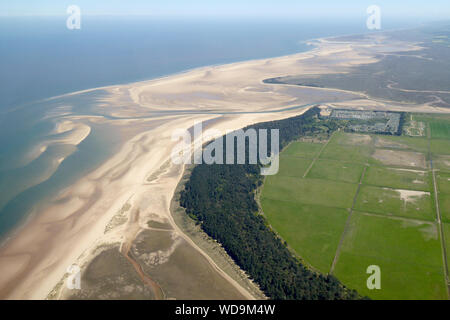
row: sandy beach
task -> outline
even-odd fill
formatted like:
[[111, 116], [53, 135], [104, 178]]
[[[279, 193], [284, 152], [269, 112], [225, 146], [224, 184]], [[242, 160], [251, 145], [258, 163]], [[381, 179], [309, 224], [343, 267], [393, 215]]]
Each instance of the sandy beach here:
[[[64, 278], [67, 268], [74, 263], [84, 267], [93, 258], [98, 247], [107, 244], [132, 242], [139, 231], [148, 229], [147, 223], [150, 219], [168, 221], [175, 233], [201, 254], [210, 265], [246, 299], [254, 298], [250, 293], [223, 271], [177, 227], [170, 213], [170, 203], [184, 168], [171, 162], [170, 155], [177, 141], [172, 141], [172, 133], [177, 129], [189, 129], [199, 120], [222, 132], [238, 129], [254, 123], [287, 118], [305, 112], [310, 104], [325, 104], [329, 106], [362, 109], [438, 112], [446, 111], [428, 104], [424, 105], [403, 104], [371, 99], [362, 93], [338, 90], [263, 83], [265, 79], [296, 74], [316, 75], [333, 72], [345, 72], [352, 66], [376, 62], [375, 54], [421, 49], [417, 44], [390, 41], [381, 34], [374, 34], [372, 39], [355, 43], [322, 39], [315, 42], [316, 47], [308, 52], [277, 58], [250, 61], [196, 69], [180, 74], [138, 83], [94, 89], [71, 94], [80, 95], [98, 90], [106, 93], [94, 101], [95, 115], [81, 115], [65, 110], [51, 115], [55, 120], [55, 138], [50, 138], [33, 153], [31, 157], [38, 157], [51, 144], [79, 145], [90, 133], [92, 125], [116, 127], [128, 133], [118, 152], [100, 166], [60, 192], [54, 199], [36, 209], [32, 216], [0, 249], [0, 299], [45, 299], [53, 289], [53, 297], [63, 298], [62, 289], [54, 290], [55, 286]], [[135, 221], [111, 227], [107, 233], [105, 229], [125, 204], [132, 206], [128, 212], [140, 211]]]

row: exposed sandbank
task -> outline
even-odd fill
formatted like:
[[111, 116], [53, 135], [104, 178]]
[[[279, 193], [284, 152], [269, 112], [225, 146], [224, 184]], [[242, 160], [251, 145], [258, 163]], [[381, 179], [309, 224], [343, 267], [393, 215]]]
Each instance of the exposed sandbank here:
[[[163, 169], [164, 164], [170, 162], [170, 153], [177, 142], [170, 140], [174, 129], [189, 129], [197, 121], [211, 121], [210, 127], [224, 131], [238, 129], [253, 123], [285, 118], [303, 113], [306, 109], [296, 109], [270, 113], [288, 107], [317, 103], [357, 108], [396, 109], [415, 111], [439, 111], [431, 106], [417, 105], [405, 105], [371, 100], [363, 94], [323, 88], [309, 88], [286, 85], [274, 85], [262, 83], [264, 79], [295, 74], [320, 74], [332, 72], [342, 72], [352, 66], [376, 61], [376, 52], [390, 52], [419, 49], [415, 44], [388, 41], [381, 35], [372, 35], [377, 39], [371, 43], [336, 42], [321, 40], [316, 48], [308, 52], [277, 58], [250, 61], [196, 69], [185, 73], [144, 82], [103, 88], [109, 94], [95, 102], [96, 116], [78, 115], [74, 111], [55, 116], [57, 137], [47, 143], [79, 144], [90, 132], [89, 123], [112, 126], [129, 126], [137, 132], [133, 137], [124, 142], [119, 152], [99, 167], [60, 192], [54, 199], [40, 209], [21, 230], [0, 249], [0, 298], [17, 299], [44, 299], [65, 275], [67, 267], [75, 263], [83, 265], [92, 258], [95, 248], [104, 243], [124, 243], [136, 234], [135, 228], [147, 229], [147, 222], [155, 215], [170, 222], [175, 231], [193, 247], [202, 252], [194, 243], [177, 228], [170, 215], [169, 204], [183, 170], [172, 164]], [[124, 224], [105, 233], [105, 227], [127, 202], [131, 207], [130, 213], [139, 208], [140, 214], [132, 229], [129, 224]], [[205, 254], [205, 259], [246, 298], [253, 298], [248, 292], [215, 265], [214, 261]], [[45, 143], [39, 150], [44, 152]]]

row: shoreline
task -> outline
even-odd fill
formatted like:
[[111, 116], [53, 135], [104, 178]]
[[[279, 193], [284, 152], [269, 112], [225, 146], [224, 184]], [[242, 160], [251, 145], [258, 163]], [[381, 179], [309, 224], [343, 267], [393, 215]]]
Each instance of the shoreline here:
[[26, 105], [54, 100], [75, 95], [120, 87], [124, 87], [141, 84], [145, 84], [152, 81], [159, 81], [164, 79], [183, 75], [190, 72], [200, 71], [207, 69], [229, 65], [244, 63], [276, 58], [287, 57], [304, 53], [314, 50], [317, 47], [313, 44], [309, 44], [306, 42], [315, 41], [319, 41], [323, 39], [330, 39], [327, 37], [320, 37], [322, 38], [309, 39], [300, 42], [312, 47], [302, 51], [296, 51], [296, 52], [284, 55], [259, 58], [255, 58], [240, 60], [229, 62], [212, 64], [189, 68], [178, 71], [165, 74], [159, 76], [151, 77], [142, 80], [128, 81], [121, 83], [120, 82], [113, 84], [78, 90], [64, 93], [40, 99], [30, 101], [15, 107], [3, 113], [8, 113], [11, 111], [19, 109]]
[[[359, 101], [353, 108], [362, 107], [357, 95], [330, 90], [298, 88], [260, 83], [264, 78], [296, 72], [314, 73], [319, 74], [374, 61], [373, 54], [359, 49], [358, 44], [320, 42], [312, 50], [286, 56], [198, 68], [175, 75], [124, 85], [107, 87], [108, 96], [99, 101], [106, 105], [102, 109], [103, 118], [86, 116], [87, 122], [104, 123], [121, 128], [135, 126], [136, 134], [126, 141], [115, 155], [64, 190], [28, 223], [0, 249], [0, 297], [11, 299], [44, 299], [64, 277], [66, 267], [100, 244], [115, 241], [122, 242], [127, 233], [126, 227], [121, 227], [108, 234], [104, 232], [105, 226], [131, 197], [131, 207], [142, 209], [138, 224], [142, 229], [152, 213], [166, 219], [170, 213], [168, 206], [179, 181], [173, 177], [165, 178], [163, 173], [157, 175], [156, 181], [163, 179], [164, 183], [145, 182], [149, 177], [161, 170], [163, 164], [170, 160], [170, 152], [175, 144], [170, 138], [170, 133], [179, 128], [190, 128], [195, 121], [222, 120], [210, 126], [217, 129], [239, 129], [250, 124], [289, 117], [299, 114], [299, 110], [288, 107], [319, 103], [335, 104]], [[167, 110], [176, 109], [175, 113], [149, 119], [139, 118], [142, 112], [160, 110], [162, 106]], [[384, 48], [382, 44], [370, 46], [375, 52]], [[394, 44], [390, 44], [393, 50], [403, 47], [405, 43]], [[107, 119], [111, 116], [130, 116], [126, 119]], [[197, 110], [203, 114], [182, 113], [187, 110]], [[154, 198], [154, 202], [143, 209], [144, 204]], [[408, 48], [413, 51], [417, 46], [410, 43]], [[244, 113], [229, 113], [237, 110], [245, 110]], [[84, 92], [90, 92], [101, 89], [94, 88]], [[395, 107], [395, 103], [383, 107]]]
[[[139, 201], [143, 200], [161, 202], [158, 206], [158, 215], [160, 219], [168, 220], [177, 233], [182, 237], [196, 250], [197, 250], [216, 271], [218, 276], [222, 277], [250, 300], [253, 296], [236, 281], [235, 277], [231, 276], [226, 272], [194, 241], [183, 230], [179, 229], [174, 220], [171, 209], [173, 199], [175, 195], [175, 191], [179, 184], [183, 176], [183, 169], [177, 165], [173, 165], [169, 159], [160, 161], [161, 166], [157, 167], [151, 176], [145, 176], [145, 182], [140, 189], [131, 194], [125, 204], [131, 203], [131, 207], [134, 207]], [[140, 231], [147, 230], [146, 224], [149, 220], [153, 220], [155, 212], [153, 211], [148, 214], [140, 214], [138, 224], [141, 230], [136, 233], [135, 226], [127, 226], [124, 228], [115, 228], [107, 234], [91, 242], [86, 250], [75, 259], [77, 265], [85, 267], [95, 258], [97, 253], [102, 247], [123, 241], [129, 238], [131, 231], [133, 240]], [[240, 115], [239, 119], [228, 119], [220, 120], [211, 127], [235, 130], [260, 121], [256, 120], [250, 115]], [[52, 297], [65, 297], [63, 284], [64, 276], [62, 275], [51, 289]], [[310, 108], [306, 107], [300, 112], [291, 112], [283, 114], [280, 118], [285, 118], [297, 115], [302, 113]], [[261, 115], [261, 121], [269, 121], [273, 119], [270, 114]], [[110, 222], [117, 210], [108, 217]], [[146, 191], [142, 190], [142, 187], [146, 187]], [[103, 223], [99, 228], [104, 228]], [[164, 193], [160, 190], [164, 187]], [[137, 195], [141, 193], [141, 198]], [[165, 199], [160, 201], [159, 198]], [[169, 163], [168, 167], [165, 166]]]
[[[284, 55], [264, 57], [260, 58], [254, 58], [207, 65], [189, 68], [178, 71], [144, 79], [143, 80], [129, 81], [121, 83], [119, 82], [114, 84], [90, 88], [75, 91], [27, 102], [26, 104], [48, 101], [68, 96], [100, 90], [103, 90], [121, 86], [126, 86], [140, 84], [156, 80], [162, 80], [169, 77], [182, 75], [194, 71], [201, 71], [202, 69], [218, 67], [228, 65], [264, 60], [293, 56], [311, 51], [317, 48], [316, 42], [331, 40], [342, 37], [360, 36], [373, 34], [376, 32], [369, 32], [363, 33], [351, 33], [334, 36], [329, 36], [307, 39], [299, 42], [309, 47], [309, 48], [303, 51], [296, 51], [296, 52]], [[383, 30], [375, 33], [382, 34], [392, 32], [407, 30], [415, 30], [423, 26], [398, 28]]]
[[[140, 80], [135, 80], [123, 82], [119, 82], [112, 84], [72, 91], [44, 98], [33, 100], [14, 107], [11, 109], [4, 112], [0, 112], [0, 114], [6, 114], [11, 111], [19, 109], [30, 104], [54, 100], [56, 99], [79, 94], [108, 89], [121, 86], [126, 86], [135, 84], [144, 83], [149, 81], [163, 79], [168, 77], [175, 76], [205, 68], [214, 67], [232, 64], [249, 62], [291, 56], [308, 52], [313, 50], [316, 48], [316, 44], [309, 42], [319, 42], [323, 40], [332, 40], [336, 38], [363, 35], [369, 35], [375, 32], [370, 32], [363, 33], [351, 33], [334, 36], [329, 36], [306, 39], [299, 42], [310, 47], [312, 47], [303, 51], [298, 51], [285, 55], [273, 56], [258, 58], [239, 60], [234, 61], [201, 66], [189, 68], [178, 71], [165, 74]], [[420, 25], [422, 26], [387, 29], [377, 32], [378, 34], [400, 31], [407, 30], [414, 30], [422, 27], [427, 24]]]

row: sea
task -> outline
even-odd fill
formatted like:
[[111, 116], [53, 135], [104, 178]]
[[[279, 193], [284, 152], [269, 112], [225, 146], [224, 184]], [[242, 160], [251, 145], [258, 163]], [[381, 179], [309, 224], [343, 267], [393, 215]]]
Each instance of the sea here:
[[[79, 146], [56, 145], [50, 146], [35, 159], [32, 155], [43, 141], [47, 139], [54, 129], [54, 123], [47, 115], [67, 104], [77, 111], [88, 110], [87, 106], [93, 99], [90, 93], [51, 100], [47, 98], [86, 89], [153, 79], [199, 67], [287, 55], [312, 49], [306, 42], [316, 38], [375, 32], [367, 29], [364, 15], [357, 19], [269, 19], [255, 18], [215, 19], [173, 18], [102, 16], [81, 17], [81, 28], [73, 30], [66, 28], [67, 16], [30, 17], [1, 17], [0, 18], [0, 240], [5, 240], [29, 215], [62, 190], [97, 167], [118, 150], [118, 140], [114, 133], [103, 127], [92, 127], [91, 133]], [[414, 27], [415, 21], [394, 20], [383, 23], [383, 30]]]

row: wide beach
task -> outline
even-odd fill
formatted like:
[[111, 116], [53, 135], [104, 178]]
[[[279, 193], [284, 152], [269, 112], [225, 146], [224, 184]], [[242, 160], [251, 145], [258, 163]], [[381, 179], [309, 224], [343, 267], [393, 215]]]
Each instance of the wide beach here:
[[[99, 248], [110, 245], [130, 246], [141, 232], [154, 230], [147, 224], [150, 220], [170, 225], [173, 239], [172, 252], [179, 246], [178, 238], [202, 257], [203, 263], [211, 265], [211, 277], [218, 277], [230, 285], [225, 298], [255, 298], [244, 287], [216, 265], [214, 261], [183, 233], [175, 223], [170, 212], [170, 203], [184, 170], [183, 166], [170, 162], [170, 155], [177, 141], [172, 141], [172, 133], [177, 129], [190, 129], [196, 122], [203, 121], [207, 129], [217, 129], [224, 133], [255, 123], [285, 118], [300, 114], [314, 104], [364, 109], [442, 112], [447, 110], [428, 104], [407, 104], [376, 100], [363, 93], [331, 89], [264, 83], [265, 79], [299, 74], [318, 75], [326, 73], [348, 72], [351, 67], [376, 62], [379, 56], [398, 51], [419, 50], [420, 46], [414, 43], [395, 41], [382, 34], [373, 34], [360, 41], [317, 40], [313, 50], [295, 55], [202, 68], [154, 80], [90, 90], [58, 97], [51, 101], [61, 106], [48, 113], [55, 125], [54, 136], [36, 147], [30, 158], [39, 158], [51, 145], [68, 145], [76, 147], [98, 127], [119, 132], [116, 150], [109, 159], [59, 192], [56, 196], [33, 209], [33, 215], [0, 247], [0, 297], [4, 299], [45, 299], [52, 292], [51, 298], [67, 298], [67, 293], [59, 283], [64, 279], [69, 266], [76, 264], [84, 268], [99, 254]], [[89, 109], [71, 109], [67, 99], [78, 96], [91, 102]], [[114, 223], [118, 213], [124, 214], [124, 223]], [[55, 168], [66, 160], [59, 156], [55, 161]]]

